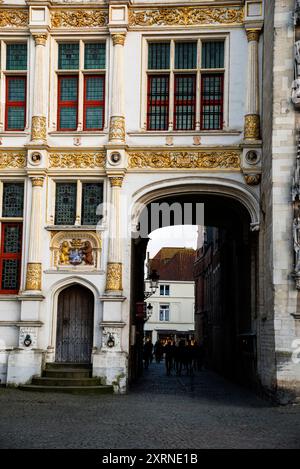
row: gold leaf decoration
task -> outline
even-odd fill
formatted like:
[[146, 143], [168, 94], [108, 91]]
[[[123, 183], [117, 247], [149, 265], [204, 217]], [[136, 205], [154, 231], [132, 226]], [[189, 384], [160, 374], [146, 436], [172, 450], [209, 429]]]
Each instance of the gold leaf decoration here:
[[103, 10], [95, 9], [69, 9], [64, 10], [54, 10], [51, 14], [51, 24], [53, 28], [83, 28], [98, 27], [105, 26], [108, 22], [108, 12]]
[[136, 10], [132, 9], [129, 13], [129, 22], [130, 26], [186, 26], [212, 24], [242, 24], [244, 19], [244, 8], [216, 7], [203, 8], [187, 7], [169, 8], [165, 8], [137, 9]]
[[105, 152], [63, 152], [59, 153], [50, 153], [50, 168], [82, 168], [84, 169], [103, 168], [105, 163]]
[[160, 151], [141, 151], [129, 152], [129, 169], [142, 169], [146, 168], [151, 169], [233, 169], [240, 169], [240, 152], [237, 150], [211, 151]]
[[122, 289], [122, 263], [114, 263], [108, 262], [107, 267], [106, 289], [106, 291], [121, 291]]
[[28, 10], [10, 9], [3, 9], [1, 10], [0, 19], [0, 28], [7, 27], [27, 27], [29, 20], [29, 15]]
[[24, 168], [26, 165], [26, 153], [23, 151], [0, 151], [0, 168], [3, 169], [7, 169]]

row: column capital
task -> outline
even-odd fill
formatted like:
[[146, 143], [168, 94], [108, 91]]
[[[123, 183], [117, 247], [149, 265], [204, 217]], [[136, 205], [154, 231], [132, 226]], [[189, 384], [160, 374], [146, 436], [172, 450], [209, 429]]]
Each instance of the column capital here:
[[248, 42], [252, 42], [253, 41], [258, 42], [261, 33], [261, 29], [255, 28], [248, 28], [250, 29], [246, 29], [246, 33], [248, 41]]
[[33, 187], [43, 187], [44, 179], [43, 177], [33, 177], [31, 178], [32, 186]]
[[41, 45], [44, 46], [46, 45], [46, 43], [48, 35], [47, 33], [33, 33], [32, 35], [34, 39], [35, 43], [35, 46]]
[[114, 177], [109, 177], [111, 187], [122, 187], [123, 179], [123, 177], [121, 176], [112, 176]]
[[112, 33], [111, 35], [113, 43], [114, 46], [119, 45], [120, 45], [124, 46], [126, 37], [126, 33], [124, 32], [120, 33]]

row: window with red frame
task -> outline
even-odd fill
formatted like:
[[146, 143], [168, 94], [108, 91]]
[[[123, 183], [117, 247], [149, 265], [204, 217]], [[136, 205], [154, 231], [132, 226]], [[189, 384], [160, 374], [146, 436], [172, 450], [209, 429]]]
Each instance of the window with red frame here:
[[104, 124], [105, 96], [105, 75], [89, 75], [84, 77], [84, 130], [103, 130]]
[[174, 108], [174, 130], [194, 130], [195, 126], [196, 104], [196, 75], [192, 74], [188, 75], [175, 75], [175, 85]]
[[67, 131], [77, 130], [78, 116], [78, 76], [70, 75], [65, 76], [59, 76], [58, 79], [58, 130]]
[[20, 284], [21, 261], [22, 239], [22, 223], [12, 223], [2, 223], [1, 236], [0, 268], [0, 276], [1, 282], [0, 289], [0, 293], [9, 294], [18, 293]]
[[6, 96], [5, 129], [9, 131], [23, 131], [25, 127], [26, 115], [26, 76], [6, 76]]
[[149, 75], [148, 78], [147, 122], [147, 130], [168, 130], [169, 110], [169, 75]]
[[223, 98], [224, 78], [224, 74], [202, 74], [201, 93], [201, 130], [221, 130], [223, 127]]

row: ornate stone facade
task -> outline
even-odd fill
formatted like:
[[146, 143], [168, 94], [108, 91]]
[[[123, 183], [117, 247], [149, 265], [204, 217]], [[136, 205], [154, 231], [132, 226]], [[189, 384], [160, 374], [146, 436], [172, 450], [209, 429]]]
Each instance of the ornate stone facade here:
[[83, 169], [104, 168], [105, 160], [105, 151], [97, 152], [99, 151], [91, 152], [50, 152], [49, 159], [49, 168], [62, 168], [79, 169]]
[[39, 263], [28, 263], [27, 265], [26, 286], [26, 290], [29, 291], [40, 291], [41, 289], [42, 265]]
[[110, 121], [109, 138], [110, 141], [119, 141], [124, 142], [125, 140], [125, 118], [121, 116], [112, 116]]
[[32, 119], [32, 140], [40, 140], [45, 141], [47, 137], [46, 121], [46, 117], [42, 116], [33, 116]]
[[122, 263], [109, 263], [107, 264], [106, 285], [106, 291], [121, 291], [122, 289]]

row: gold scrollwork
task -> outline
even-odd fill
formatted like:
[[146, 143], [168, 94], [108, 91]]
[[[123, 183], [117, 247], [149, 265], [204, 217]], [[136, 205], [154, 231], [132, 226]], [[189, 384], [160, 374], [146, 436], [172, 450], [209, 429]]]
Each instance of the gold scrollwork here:
[[222, 151], [156, 151], [135, 151], [129, 152], [129, 169], [143, 169], [145, 168], [154, 169], [228, 169], [235, 170], [240, 169], [240, 150], [224, 150]]
[[26, 153], [22, 151], [0, 151], [0, 169], [13, 169], [24, 168], [26, 164]]
[[93, 153], [85, 152], [63, 152], [59, 153], [50, 153], [50, 168], [73, 168], [82, 169], [89, 168], [87, 169], [100, 168], [104, 168], [105, 162], [105, 152], [91, 152]]
[[45, 141], [47, 137], [46, 122], [46, 117], [44, 116], [33, 116], [32, 119], [32, 140], [41, 140]]
[[1, 9], [0, 22], [0, 28], [7, 27], [27, 27], [29, 19], [29, 14], [27, 10], [11, 9], [3, 9], [2, 11]]
[[77, 9], [69, 8], [66, 10], [56, 10], [51, 13], [51, 24], [53, 28], [80, 28], [85, 27], [85, 28], [105, 26], [108, 22], [108, 12], [104, 10], [94, 9]]
[[124, 46], [126, 37], [125, 33], [115, 33], [117, 34], [112, 34], [112, 39], [114, 47], [116, 45], [120, 45]]
[[122, 116], [112, 116], [110, 120], [109, 139], [110, 141], [114, 141], [116, 140], [124, 142], [125, 140], [125, 118]]
[[41, 263], [28, 263], [27, 265], [26, 286], [26, 290], [41, 290], [41, 285], [42, 267]]
[[249, 114], [245, 116], [244, 136], [246, 140], [259, 140], [260, 136], [260, 116], [257, 114]]
[[162, 8], [136, 9], [137, 10], [131, 9], [129, 13], [129, 22], [130, 26], [187, 26], [213, 24], [242, 24], [244, 19], [244, 8], [220, 7], [207, 7], [203, 8], [199, 7], [184, 7], [172, 8], [164, 7]]
[[106, 289], [106, 291], [121, 291], [122, 289], [122, 263], [116, 263], [108, 262], [107, 265]]

